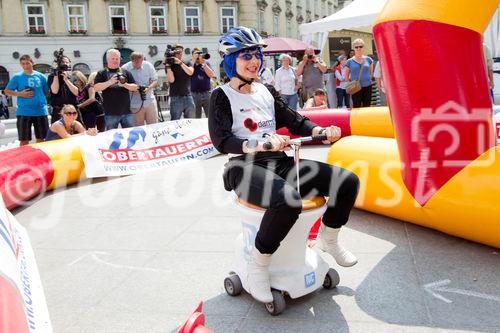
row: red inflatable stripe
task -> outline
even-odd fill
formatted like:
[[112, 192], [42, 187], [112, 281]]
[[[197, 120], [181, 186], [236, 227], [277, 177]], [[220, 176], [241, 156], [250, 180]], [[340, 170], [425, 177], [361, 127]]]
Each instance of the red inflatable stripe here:
[[[350, 112], [344, 109], [324, 109], [326, 110], [308, 111], [299, 111], [300, 114], [308, 118], [313, 122], [320, 126], [325, 127], [332, 125], [340, 127], [342, 133], [342, 137], [348, 136], [351, 134], [350, 121]], [[293, 138], [299, 137], [290, 134], [286, 128], [282, 128], [277, 131], [278, 134], [283, 135], [289, 135]]]
[[382, 69], [393, 122], [398, 140], [398, 146], [403, 165], [403, 178], [406, 185], [417, 201], [422, 205], [451, 178], [465, 166], [494, 145], [491, 118], [491, 100], [489, 96], [482, 50], [481, 36], [476, 32], [463, 28], [435, 22], [406, 20], [385, 22], [375, 26], [374, 31], [380, 56], [383, 62]]
[[5, 333], [13, 332], [18, 333], [28, 333], [29, 331], [27, 319], [23, 306], [23, 301], [18, 291], [13, 287], [9, 281], [0, 276], [0, 332]]
[[49, 156], [42, 151], [29, 146], [21, 147], [1, 152], [0, 155], [0, 182], [1, 186], [0, 191], [3, 197], [6, 207], [10, 209], [19, 205], [39, 194], [44, 192], [53, 179], [54, 175], [54, 168]]

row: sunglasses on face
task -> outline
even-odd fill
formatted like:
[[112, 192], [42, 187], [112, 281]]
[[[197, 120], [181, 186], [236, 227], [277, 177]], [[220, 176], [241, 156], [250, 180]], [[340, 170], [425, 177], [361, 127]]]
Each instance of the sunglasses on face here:
[[75, 116], [77, 115], [77, 112], [65, 112], [64, 114], [66, 115]]
[[364, 47], [362, 46], [356, 46], [353, 48], [357, 49], [361, 49]]
[[242, 59], [246, 61], [250, 61], [254, 56], [257, 60], [261, 60], [262, 59], [262, 55], [260, 53], [256, 52], [257, 53], [253, 53], [247, 52], [249, 53], [243, 53], [238, 56], [238, 58]]

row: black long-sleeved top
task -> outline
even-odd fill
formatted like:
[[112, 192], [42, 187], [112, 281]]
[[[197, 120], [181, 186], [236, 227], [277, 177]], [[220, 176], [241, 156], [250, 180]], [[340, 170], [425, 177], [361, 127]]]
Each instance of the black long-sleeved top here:
[[[231, 106], [228, 98], [221, 88], [217, 88], [212, 92], [210, 101], [208, 121], [209, 133], [213, 144], [218, 151], [222, 153], [243, 154], [242, 145], [245, 140], [237, 137], [233, 135], [232, 130], [233, 120]], [[311, 135], [313, 128], [317, 126], [306, 117], [289, 108], [274, 87], [270, 85], [265, 85], [274, 98], [274, 104], [276, 123], [276, 130], [282, 127], [286, 127], [294, 135], [306, 136]]]

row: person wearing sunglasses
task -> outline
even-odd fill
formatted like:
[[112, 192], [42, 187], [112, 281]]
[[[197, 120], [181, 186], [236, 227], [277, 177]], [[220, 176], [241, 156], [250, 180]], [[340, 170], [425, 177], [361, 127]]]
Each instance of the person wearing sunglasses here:
[[234, 27], [219, 39], [219, 49], [223, 56], [223, 67], [230, 81], [212, 91], [208, 121], [211, 140], [216, 149], [230, 157], [223, 174], [224, 188], [229, 191], [233, 190], [242, 199], [266, 209], [256, 236], [247, 270], [246, 280], [251, 294], [256, 300], [264, 303], [273, 302], [268, 269], [272, 256], [297, 219], [302, 209], [302, 197], [314, 192], [331, 198], [328, 202], [328, 207], [324, 215], [317, 247], [330, 254], [341, 266], [352, 266], [358, 261], [353, 254], [337, 243], [340, 227], [346, 224], [358, 193], [359, 181], [355, 173], [317, 161], [301, 160], [299, 173], [301, 178], [300, 193], [296, 190], [294, 160], [284, 152], [288, 149], [289, 137], [276, 134], [277, 128], [286, 127], [293, 134], [303, 136], [326, 134], [325, 144], [331, 144], [340, 138], [340, 128], [335, 126], [322, 128], [290, 108], [273, 86], [258, 82], [258, 74], [262, 64], [264, 43], [260, 35], [253, 29], [245, 27]]
[[66, 104], [61, 109], [60, 114], [61, 118], [50, 126], [46, 136], [45, 141], [55, 140], [68, 138], [76, 134], [86, 134], [95, 136], [98, 132], [96, 128], [90, 128], [86, 130], [82, 124], [76, 120], [78, 113], [74, 105]]
[[346, 72], [345, 77], [347, 81], [361, 80], [360, 81], [362, 89], [352, 95], [353, 108], [364, 107], [371, 107], [372, 89], [372, 81], [371, 79], [373, 75], [373, 59], [363, 55], [364, 41], [361, 39], [357, 39], [353, 41], [354, 52], [355, 52], [354, 56], [347, 61], [346, 66]]

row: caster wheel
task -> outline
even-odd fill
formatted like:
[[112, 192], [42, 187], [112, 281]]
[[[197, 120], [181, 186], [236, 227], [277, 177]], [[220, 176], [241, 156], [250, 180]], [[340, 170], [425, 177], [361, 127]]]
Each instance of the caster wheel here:
[[228, 295], [232, 296], [236, 296], [240, 294], [243, 290], [242, 283], [238, 275], [234, 274], [224, 279], [224, 286], [226, 291]]
[[336, 287], [339, 283], [340, 282], [340, 278], [338, 273], [335, 269], [331, 268], [330, 268], [327, 273], [326, 275], [323, 283], [323, 287], [326, 289], [332, 289]]
[[275, 290], [272, 291], [273, 298], [273, 302], [267, 303], [265, 305], [266, 309], [268, 313], [274, 316], [276, 316], [283, 312], [286, 307], [286, 304], [284, 296], [282, 292]]

